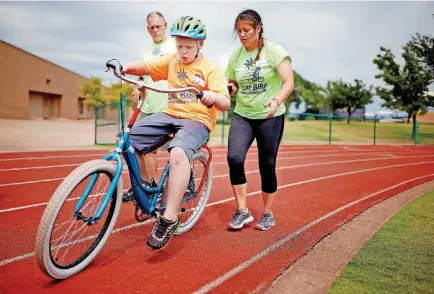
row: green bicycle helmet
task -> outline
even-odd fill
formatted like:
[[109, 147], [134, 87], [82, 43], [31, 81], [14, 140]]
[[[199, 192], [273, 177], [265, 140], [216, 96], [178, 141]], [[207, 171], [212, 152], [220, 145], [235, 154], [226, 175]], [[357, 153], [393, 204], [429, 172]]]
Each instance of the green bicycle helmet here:
[[206, 28], [204, 23], [200, 19], [190, 16], [185, 16], [178, 19], [171, 27], [170, 34], [172, 37], [177, 36], [190, 38], [198, 40], [203, 40], [206, 38], [207, 34]]

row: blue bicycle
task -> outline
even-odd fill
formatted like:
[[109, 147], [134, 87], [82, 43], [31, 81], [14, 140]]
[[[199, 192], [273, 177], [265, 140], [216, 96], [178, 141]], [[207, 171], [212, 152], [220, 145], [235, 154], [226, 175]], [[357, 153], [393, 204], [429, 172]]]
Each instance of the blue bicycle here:
[[[41, 270], [50, 277], [57, 279], [65, 279], [83, 270], [96, 256], [103, 247], [114, 227], [121, 207], [124, 188], [122, 174], [124, 173], [122, 155], [128, 168], [130, 182], [134, 192], [135, 219], [140, 223], [155, 217], [164, 211], [167, 197], [167, 188], [169, 173], [169, 160], [165, 166], [157, 187], [150, 187], [143, 185], [140, 176], [139, 168], [134, 149], [129, 141], [130, 131], [139, 113], [143, 102], [141, 98], [125, 130], [122, 119], [122, 135], [113, 153], [106, 155], [104, 159], [92, 160], [82, 164], [70, 173], [62, 182], [56, 190], [47, 205], [40, 222], [36, 239], [36, 259]], [[212, 183], [212, 152], [206, 141], [197, 149], [191, 160], [191, 183], [184, 196], [178, 213], [181, 225], [177, 232], [177, 235], [187, 232], [195, 225], [205, 208], [210, 195]], [[121, 74], [110, 60], [106, 65], [108, 70], [112, 69], [115, 76], [140, 88], [145, 88], [153, 91], [169, 93], [193, 91], [200, 100], [202, 93], [193, 87], [177, 89], [157, 89], [140, 82], [129, 79]], [[122, 224], [117, 230], [122, 230], [131, 227]]]

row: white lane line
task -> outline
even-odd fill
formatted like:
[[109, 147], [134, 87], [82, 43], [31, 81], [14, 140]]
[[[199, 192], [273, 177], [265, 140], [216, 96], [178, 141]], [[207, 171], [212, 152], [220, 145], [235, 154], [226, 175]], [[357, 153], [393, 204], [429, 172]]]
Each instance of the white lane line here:
[[20, 171], [26, 170], [43, 169], [56, 168], [69, 167], [81, 165], [83, 163], [79, 163], [75, 164], [63, 164], [59, 165], [43, 166], [38, 166], [26, 167], [16, 168], [0, 169], [0, 172]]
[[[389, 160], [389, 157], [385, 157], [383, 158], [378, 158], [358, 159], [352, 160], [334, 161], [315, 163], [296, 165], [292, 165], [284, 166], [276, 168], [276, 170], [291, 169], [306, 167], [326, 165], [351, 163], [360, 162], [374, 161]], [[43, 203], [33, 204], [29, 205], [10, 208], [0, 210], [0, 213], [2, 213], [20, 210], [47, 205], [47, 201]], [[229, 174], [225, 174], [221, 175], [217, 175], [213, 176], [213, 179], [221, 178], [225, 178], [229, 176]], [[410, 158], [417, 157], [415, 158], [426, 157], [434, 157], [434, 155], [430, 155], [428, 156], [415, 156], [411, 157], [407, 156], [402, 158]], [[257, 168], [256, 170], [246, 171], [245, 174], [249, 174], [258, 173], [259, 171]], [[70, 200], [74, 200], [79, 198], [69, 199]], [[398, 159], [399, 157], [393, 158]], [[122, 172], [125, 173], [127, 172]]]
[[[4, 184], [0, 184], [0, 187], [14, 186], [19, 185], [32, 184], [36, 184], [42, 182], [48, 182], [53, 181], [62, 180], [66, 177], [64, 177], [60, 178], [45, 179], [37, 180], [20, 182], [8, 183]], [[380, 160], [390, 159], [411, 158], [419, 158], [430, 157], [434, 157], [434, 155], [429, 154], [431, 155], [425, 155], [405, 156], [397, 156], [393, 158], [389, 157], [379, 158], [368, 159], [365, 161], [373, 160], [382, 159]], [[282, 157], [278, 159], [290, 159], [299, 158], [301, 157]], [[319, 156], [307, 157], [309, 158], [322, 157], [326, 157], [323, 155], [317, 155]], [[125, 167], [123, 173], [128, 173], [127, 169]], [[161, 170], [165, 168], [161, 167], [157, 170]], [[217, 164], [222, 164], [226, 162], [220, 162]], [[329, 157], [332, 157], [337, 155], [333, 155]], [[214, 166], [217, 163], [213, 163]], [[256, 161], [258, 160], [253, 160]]]
[[[82, 162], [78, 163], [70, 164], [64, 164], [45, 166], [36, 166], [26, 167], [14, 168], [0, 169], [0, 172], [19, 171], [23, 170], [44, 169], [56, 168], [63, 167], [67, 167], [78, 166], [84, 163]], [[302, 158], [318, 158], [322, 157], [345, 156], [368, 155], [372, 155], [372, 152], [364, 152], [362, 153], [352, 153], [344, 154], [340, 153], [334, 154], [316, 155], [310, 156], [305, 156], [285, 157], [288, 158], [295, 158], [293, 159]], [[378, 156], [382, 155], [395, 156], [395, 155], [388, 153], [384, 152], [386, 153], [377, 153], [374, 155]], [[214, 165], [227, 164], [227, 161], [223, 161], [221, 162], [213, 163]], [[258, 161], [257, 159], [254, 159], [250, 160], [246, 160], [246, 162], [253, 161]], [[286, 154], [291, 152], [282, 152], [278, 154]], [[158, 158], [156, 159], [167, 160], [167, 158]], [[123, 161], [124, 165], [126, 165], [125, 161]], [[278, 155], [277, 159], [281, 158]], [[159, 168], [162, 169], [164, 168]]]
[[356, 200], [328, 213], [306, 225], [294, 232], [287, 235], [281, 239], [277, 242], [269, 246], [265, 249], [260, 252], [256, 255], [249, 259], [239, 265], [213, 281], [207, 284], [198, 290], [192, 293], [197, 294], [207, 293], [242, 271], [285, 244], [318, 223], [338, 213], [343, 210], [361, 202], [377, 195], [395, 188], [412, 181], [429, 177], [434, 176], [433, 174], [423, 176], [411, 179], [389, 187], [366, 196], [360, 199]]
[[[343, 173], [336, 174], [318, 178], [307, 180], [285, 185], [278, 186], [278, 190], [294, 186], [320, 181], [326, 179], [334, 178], [352, 174], [360, 173], [391, 168], [415, 165], [419, 165], [431, 163], [434, 163], [434, 161], [429, 161], [425, 162], [412, 163], [404, 164], [400, 164], [361, 170]], [[34, 252], [32, 253], [27, 253], [23, 255], [0, 261], [0, 266], [1, 266], [17, 261], [25, 259], [29, 257], [34, 256]], [[208, 207], [220, 204], [231, 201], [235, 201], [233, 197], [225, 199], [207, 204], [206, 207]], [[388, 188], [375, 193], [381, 193], [381, 191], [386, 191], [396, 186], [402, 185], [404, 183], [417, 179], [433, 176], [434, 174], [431, 174], [411, 179], [394, 186]], [[146, 222], [143, 223], [133, 224], [116, 229], [114, 232], [117, 232], [142, 225], [144, 225]], [[246, 194], [247, 196], [251, 196], [263, 193], [261, 191], [257, 191]], [[358, 201], [361, 201], [369, 196], [367, 196]], [[340, 210], [345, 209], [341, 207]]]
[[[40, 160], [62, 158], [75, 158], [97, 156], [101, 156], [101, 158], [113, 152], [111, 151], [104, 153], [83, 154], [75, 155], [62, 155], [56, 156], [34, 157], [28, 157], [12, 158], [0, 159], [0, 162], [14, 161], [29, 160]], [[286, 148], [282, 148], [281, 146], [282, 150], [278, 153], [289, 153], [293, 154], [304, 153], [332, 152], [340, 151], [333, 148], [322, 149], [304, 148], [302, 150], [286, 151], [292, 149]], [[211, 147], [214, 156], [226, 156], [227, 148], [223, 149], [214, 149]], [[341, 149], [341, 151], [381, 151], [386, 149], [383, 148], [374, 148], [370, 149], [348, 149], [350, 150]], [[257, 155], [257, 148], [251, 148], [250, 154]], [[159, 157], [158, 160], [167, 160], [169, 157]], [[222, 153], [217, 151], [223, 151]]]
[[26, 157], [14, 158], [0, 159], [0, 162], [12, 161], [27, 160], [43, 160], [47, 159], [66, 158], [78, 158], [83, 157], [100, 156], [104, 156], [108, 153], [93, 153], [91, 154], [70, 155], [62, 155], [56, 156], [36, 157]]

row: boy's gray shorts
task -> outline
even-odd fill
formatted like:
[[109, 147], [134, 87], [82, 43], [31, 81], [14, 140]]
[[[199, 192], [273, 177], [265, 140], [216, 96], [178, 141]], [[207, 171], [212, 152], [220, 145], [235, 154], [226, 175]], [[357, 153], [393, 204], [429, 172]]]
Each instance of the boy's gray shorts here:
[[180, 147], [186, 154], [189, 160], [193, 156], [197, 149], [207, 141], [209, 137], [209, 130], [205, 125], [198, 121], [190, 119], [175, 118], [162, 112], [160, 112], [145, 117], [134, 124], [130, 133], [130, 139], [131, 143], [140, 153], [145, 154], [157, 149], [165, 144], [169, 139], [168, 135], [171, 133], [175, 133], [174, 137], [170, 142], [168, 149], [169, 151], [175, 147]]
[[[148, 113], [140, 112], [139, 116], [137, 120], [137, 121], [141, 120], [146, 117], [153, 115], [155, 113]], [[160, 147], [160, 150], [163, 151], [168, 151], [168, 149], [170, 141], [168, 141]], [[150, 152], [157, 154], [157, 150], [154, 150]]]

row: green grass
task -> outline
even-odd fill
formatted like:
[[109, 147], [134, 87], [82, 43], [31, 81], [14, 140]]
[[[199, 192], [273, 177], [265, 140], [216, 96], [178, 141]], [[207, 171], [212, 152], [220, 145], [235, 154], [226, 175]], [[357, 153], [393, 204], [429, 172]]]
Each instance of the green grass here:
[[[303, 121], [286, 121], [283, 137], [283, 141], [306, 142], [319, 142], [328, 143], [329, 137], [329, 120], [305, 120]], [[351, 124], [347, 124], [346, 120], [332, 120], [332, 142], [338, 143], [341, 142], [350, 143], [373, 144], [374, 140], [374, 125], [373, 121], [361, 122], [352, 121]], [[412, 124], [400, 123], [377, 123], [376, 128], [376, 144], [415, 144], [411, 138], [412, 128]], [[434, 124], [420, 124], [420, 129], [421, 135], [420, 140], [420, 144], [429, 145], [434, 145]], [[116, 129], [100, 128], [101, 141], [113, 142]], [[217, 124], [212, 135], [212, 141], [213, 145], [220, 145], [222, 141], [222, 124]], [[227, 141], [230, 125], [225, 123], [224, 128], [224, 144], [227, 145]]]
[[348, 265], [341, 275], [333, 284], [328, 293], [434, 293], [434, 191], [431, 191], [412, 202], [391, 218], [362, 248]]
[[[304, 121], [286, 121], [283, 137], [283, 140], [288, 141], [323, 142], [328, 144], [329, 136], [329, 120], [306, 120]], [[332, 120], [332, 142], [360, 143], [367, 144], [373, 144], [374, 140], [374, 124], [372, 121], [364, 122], [352, 122], [348, 125], [346, 120], [341, 121], [337, 120]], [[376, 128], [376, 144], [412, 144], [414, 143], [411, 137], [412, 131], [412, 124], [400, 123], [377, 123]], [[426, 135], [422, 135], [420, 139], [420, 144], [434, 145], [434, 124], [420, 124], [421, 133]], [[222, 124], [217, 124], [213, 136], [214, 138], [218, 138], [218, 142], [221, 142], [222, 128]], [[224, 125], [224, 140], [226, 143], [229, 130], [229, 125]]]

